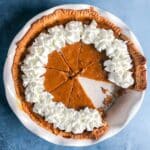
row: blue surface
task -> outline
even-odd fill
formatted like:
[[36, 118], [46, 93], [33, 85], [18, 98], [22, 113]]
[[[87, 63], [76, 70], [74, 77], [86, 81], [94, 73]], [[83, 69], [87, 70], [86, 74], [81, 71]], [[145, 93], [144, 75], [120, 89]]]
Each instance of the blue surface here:
[[[148, 61], [150, 60], [150, 51], [149, 53], [150, 43], [150, 0], [106, 0], [70, 0], [52, 0], [54, 1], [46, 0], [0, 0], [0, 83], [0, 146], [0, 150], [45, 150], [56, 149], [69, 150], [70, 148], [63, 147], [51, 144], [38, 137], [34, 135], [25, 128], [22, 125], [10, 109], [5, 98], [4, 89], [2, 81], [2, 74], [4, 62], [6, 57], [9, 45], [11, 41], [24, 24], [31, 18], [38, 13], [44, 10], [60, 4], [71, 3], [86, 3], [94, 5], [107, 10], [111, 12], [119, 17], [128, 24], [138, 38], [144, 50], [145, 55]], [[150, 96], [149, 87], [148, 87], [144, 102], [139, 112], [133, 120], [129, 124], [126, 128], [117, 135], [110, 139], [99, 144], [92, 146], [88, 147], [89, 150], [127, 150], [150, 150], [150, 102], [149, 98]], [[72, 148], [71, 150], [78, 149], [76, 148]], [[85, 148], [78, 148], [81, 149], [87, 149]], [[150, 64], [148, 63], [148, 69]]]

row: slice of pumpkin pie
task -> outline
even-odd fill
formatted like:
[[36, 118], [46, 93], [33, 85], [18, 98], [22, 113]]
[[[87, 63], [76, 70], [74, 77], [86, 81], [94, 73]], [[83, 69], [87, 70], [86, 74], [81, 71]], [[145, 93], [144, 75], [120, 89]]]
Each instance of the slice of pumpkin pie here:
[[74, 79], [70, 80], [71, 79], [68, 80], [64, 83], [51, 92], [51, 93], [54, 97], [54, 101], [59, 102], [63, 102], [61, 103], [65, 104], [66, 107], [69, 107], [69, 98], [72, 97], [72, 93], [71, 95], [72, 91], [74, 82]]
[[84, 77], [95, 80], [104, 81], [109, 82], [107, 76], [107, 74], [103, 67], [101, 63], [97, 62], [93, 63], [88, 66], [82, 71], [81, 76]]
[[76, 73], [79, 71], [79, 60], [78, 62], [79, 58], [81, 46], [81, 43], [79, 42], [73, 44], [69, 45], [68, 45], [63, 48], [61, 49], [63, 50], [61, 50], [65, 60], [66, 60], [67, 63], [70, 67], [73, 72]]
[[70, 69], [69, 68], [64, 59], [60, 53], [61, 52], [54, 51], [48, 55], [48, 62], [46, 66], [47, 68], [59, 70], [60, 71], [69, 72]]
[[47, 69], [47, 70], [44, 76], [45, 76], [44, 87], [45, 85], [45, 90], [47, 90], [49, 92], [53, 91], [55, 89], [60, 86], [66, 81], [67, 81], [67, 74], [61, 71], [60, 71], [53, 69]]
[[95, 49], [93, 45], [90, 45], [82, 43], [81, 45], [81, 49], [79, 57], [79, 68], [83, 69], [87, 67], [89, 65], [95, 62], [99, 62], [100, 61], [100, 57], [101, 57], [99, 52]]

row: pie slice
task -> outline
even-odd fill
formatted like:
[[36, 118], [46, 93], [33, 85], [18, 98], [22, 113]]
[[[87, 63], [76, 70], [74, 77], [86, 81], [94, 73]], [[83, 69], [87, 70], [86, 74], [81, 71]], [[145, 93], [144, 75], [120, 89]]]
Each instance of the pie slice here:
[[70, 67], [73, 72], [76, 73], [79, 71], [79, 67], [78, 60], [80, 52], [81, 47], [81, 43], [79, 42], [75, 43], [71, 45], [68, 45], [63, 48], [62, 47], [62, 52], [65, 59], [67, 63]]
[[48, 64], [45, 66], [48, 68], [55, 69], [66, 72], [70, 72], [68, 71], [70, 70], [64, 59], [60, 53], [56, 51], [53, 51], [53, 52], [49, 54], [48, 59]]
[[78, 79], [75, 79], [73, 86], [73, 87], [69, 101], [69, 106], [70, 108], [79, 109], [86, 107], [93, 108], [95, 108], [93, 103], [92, 102], [86, 94], [79, 82]]
[[61, 102], [66, 105], [67, 108], [69, 104], [69, 97], [70, 97], [73, 86], [73, 81], [75, 80], [69, 80], [67, 81], [51, 92], [51, 93], [54, 97], [54, 101], [59, 102]]
[[50, 92], [57, 88], [58, 87], [66, 81], [67, 81], [67, 74], [61, 71], [60, 71], [53, 69], [47, 69], [46, 73], [45, 74], [45, 79], [44, 83], [45, 89], [46, 91]]
[[90, 64], [86, 69], [85, 68], [81, 74], [82, 77], [87, 77], [87, 78], [96, 80], [109, 82], [107, 78], [107, 74], [105, 70], [103, 68], [101, 63], [97, 62]]
[[81, 49], [79, 57], [79, 67], [82, 69], [86, 67], [92, 63], [100, 60], [100, 53], [95, 49], [93, 45], [89, 45], [82, 43], [81, 45]]

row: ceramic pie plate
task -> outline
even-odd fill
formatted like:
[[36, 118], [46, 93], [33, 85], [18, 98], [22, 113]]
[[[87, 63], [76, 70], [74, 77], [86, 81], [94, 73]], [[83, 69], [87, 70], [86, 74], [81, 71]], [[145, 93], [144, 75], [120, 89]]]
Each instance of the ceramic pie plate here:
[[132, 40], [142, 53], [143, 53], [142, 49], [136, 37], [135, 36], [125, 23], [124, 23], [118, 18], [112, 14], [108, 12], [94, 6], [83, 4], [69, 4], [65, 5], [62, 5], [55, 7], [49, 9], [43, 12], [42, 12], [34, 17], [28, 22], [25, 25], [21, 30], [16, 36], [12, 42], [9, 48], [4, 68], [3, 79], [4, 77], [4, 83], [7, 100], [11, 108], [23, 125], [32, 132], [42, 138], [48, 141], [49, 142], [54, 143], [59, 145], [70, 146], [87, 146], [95, 144], [99, 142], [101, 142], [113, 136], [121, 131], [129, 122], [135, 115], [138, 111], [143, 101], [143, 99], [145, 91], [139, 92], [131, 90], [127, 90], [127, 92], [117, 99], [117, 100], [109, 110], [108, 110], [106, 119], [110, 127], [107, 133], [103, 135], [100, 139], [96, 140], [85, 140], [67, 139], [53, 134], [38, 125], [33, 121], [30, 118], [20, 107], [20, 101], [16, 96], [13, 79], [12, 77], [11, 68], [12, 66], [16, 48], [16, 44], [23, 36], [28, 30], [33, 22], [34, 22], [38, 19], [44, 16], [54, 12], [57, 9], [72, 9], [76, 10], [85, 9], [92, 7], [103, 16], [107, 18], [122, 29], [123, 33], [132, 39]]

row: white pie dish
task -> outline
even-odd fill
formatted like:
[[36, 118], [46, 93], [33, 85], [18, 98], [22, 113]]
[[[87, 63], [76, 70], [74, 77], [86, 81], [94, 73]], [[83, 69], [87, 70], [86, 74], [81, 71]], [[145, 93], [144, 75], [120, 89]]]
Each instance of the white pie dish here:
[[[7, 99], [10, 106], [16, 115], [25, 127], [37, 135], [50, 142], [61, 145], [72, 146], [88, 146], [107, 139], [121, 131], [135, 115], [139, 109], [143, 100], [144, 94], [146, 92], [138, 92], [129, 90], [128, 93], [123, 96], [117, 100], [117, 101], [109, 111], [106, 118], [109, 124], [110, 128], [109, 130], [103, 137], [96, 141], [90, 140], [82, 140], [66, 139], [55, 135], [42, 128], [30, 119], [28, 115], [21, 110], [19, 106], [19, 101], [16, 97], [13, 80], [12, 78], [11, 69], [15, 52], [16, 46], [16, 42], [20, 40], [30, 27], [31, 24], [39, 18], [43, 16], [51, 13], [55, 10], [60, 8], [71, 9], [85, 9], [91, 7], [91, 6], [83, 4], [76, 4], [71, 5], [63, 5], [56, 7], [50, 9], [39, 14], [29, 21], [17, 35], [12, 42], [9, 49], [4, 69], [4, 81]], [[100, 9], [93, 6], [96, 10], [101, 12], [101, 14], [111, 20], [112, 20], [112, 22], [117, 24], [117, 26], [121, 27], [125, 34], [130, 37], [139, 48], [142, 52], [142, 49], [139, 43], [134, 35], [124, 23], [119, 19], [113, 15], [105, 11]], [[126, 108], [124, 109], [121, 108]]]

